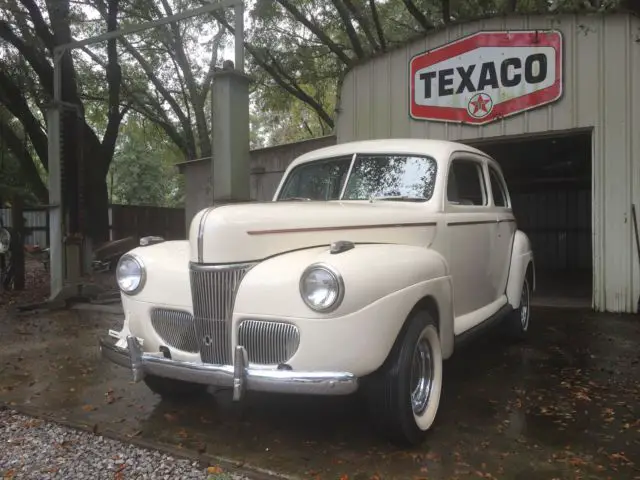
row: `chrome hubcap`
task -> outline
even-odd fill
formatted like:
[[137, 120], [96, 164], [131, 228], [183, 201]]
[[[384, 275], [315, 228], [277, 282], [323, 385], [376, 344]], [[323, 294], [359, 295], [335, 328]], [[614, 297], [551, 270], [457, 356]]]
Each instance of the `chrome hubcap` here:
[[410, 389], [411, 387], [411, 400], [413, 413], [418, 415], [423, 413], [428, 403], [432, 388], [433, 370], [432, 353], [430, 345], [427, 339], [422, 336], [418, 342], [415, 348], [412, 361], [411, 378]]
[[523, 287], [521, 297], [520, 311], [521, 323], [524, 330], [528, 329], [530, 308], [529, 307], [529, 297], [528, 284], [525, 280]]

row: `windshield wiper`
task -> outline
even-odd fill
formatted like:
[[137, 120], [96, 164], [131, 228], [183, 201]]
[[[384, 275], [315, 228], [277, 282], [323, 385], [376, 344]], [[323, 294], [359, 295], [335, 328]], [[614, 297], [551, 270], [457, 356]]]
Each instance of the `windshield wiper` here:
[[289, 197], [287, 198], [282, 199], [279, 201], [311, 201], [311, 199], [310, 198], [302, 197]]
[[376, 197], [371, 195], [370, 202], [381, 200], [382, 201], [400, 201], [419, 202], [427, 200], [423, 197], [409, 196], [403, 195], [399, 195], [395, 196], [380, 196]]

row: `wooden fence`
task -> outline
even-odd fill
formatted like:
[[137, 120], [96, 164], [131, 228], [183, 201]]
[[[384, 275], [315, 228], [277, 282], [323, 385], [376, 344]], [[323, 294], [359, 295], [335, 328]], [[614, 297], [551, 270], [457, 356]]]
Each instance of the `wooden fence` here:
[[158, 235], [168, 240], [186, 239], [185, 216], [185, 208], [176, 208], [145, 206], [113, 205], [110, 208], [110, 226], [112, 239], [118, 239], [130, 236], [140, 237], [150, 235]]
[[[110, 237], [113, 240], [130, 236], [140, 237], [148, 235], [159, 235], [168, 240], [182, 239], [186, 238], [185, 223], [185, 208], [172, 208], [145, 206], [117, 205], [111, 205], [109, 209]], [[27, 230], [25, 243], [30, 245], [49, 246], [49, 231], [48, 212], [46, 208], [24, 208], [25, 226]], [[11, 208], [0, 209], [0, 218], [4, 226], [11, 226]]]

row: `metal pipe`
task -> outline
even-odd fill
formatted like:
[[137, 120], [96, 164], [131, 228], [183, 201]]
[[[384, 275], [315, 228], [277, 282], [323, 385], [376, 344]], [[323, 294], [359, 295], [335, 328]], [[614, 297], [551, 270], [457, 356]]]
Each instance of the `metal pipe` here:
[[205, 5], [196, 9], [189, 10], [156, 20], [142, 23], [138, 25], [133, 25], [114, 31], [109, 32], [83, 40], [71, 42], [57, 46], [53, 52], [79, 48], [80, 47], [101, 42], [148, 29], [189, 18], [202, 14], [233, 6], [242, 5], [242, 0], [219, 0], [218, 2]]
[[235, 67], [240, 73], [244, 73], [244, 6], [242, 0], [236, 4], [234, 9], [235, 21]]

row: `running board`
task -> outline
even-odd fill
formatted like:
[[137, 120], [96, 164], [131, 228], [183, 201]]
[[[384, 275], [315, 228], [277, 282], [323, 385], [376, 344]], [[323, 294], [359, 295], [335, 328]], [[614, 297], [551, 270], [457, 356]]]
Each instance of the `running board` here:
[[454, 349], [464, 346], [480, 335], [485, 333], [489, 329], [495, 327], [514, 311], [513, 307], [508, 302], [499, 309], [499, 310], [484, 321], [468, 330], [454, 337]]

